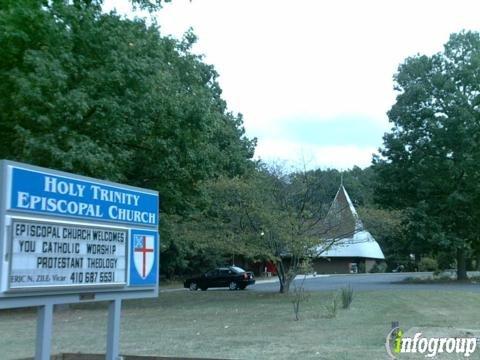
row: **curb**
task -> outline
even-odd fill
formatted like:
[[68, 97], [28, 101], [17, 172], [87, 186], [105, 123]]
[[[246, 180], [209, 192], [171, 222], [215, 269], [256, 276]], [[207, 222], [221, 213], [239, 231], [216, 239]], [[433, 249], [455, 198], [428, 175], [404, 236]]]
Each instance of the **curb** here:
[[[302, 280], [304, 277], [305, 276], [305, 279], [309, 279], [325, 277], [329, 277], [332, 275], [324, 274], [316, 274], [318, 275], [297, 275], [295, 278], [295, 280]], [[279, 281], [277, 275], [270, 280], [256, 280], [256, 284], [275, 283], [276, 283]]]

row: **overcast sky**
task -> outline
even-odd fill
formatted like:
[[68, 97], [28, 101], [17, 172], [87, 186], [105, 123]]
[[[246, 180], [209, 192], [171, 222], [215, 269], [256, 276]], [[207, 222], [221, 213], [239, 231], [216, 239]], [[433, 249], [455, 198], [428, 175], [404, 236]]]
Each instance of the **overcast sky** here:
[[[199, 39], [193, 51], [205, 55], [205, 61], [214, 65], [220, 75], [219, 81], [230, 110], [244, 114], [244, 123], [248, 136], [258, 138], [256, 156], [265, 160], [286, 160], [299, 166], [304, 160], [309, 167], [348, 169], [355, 165], [362, 167], [370, 165], [372, 155], [382, 143], [382, 134], [390, 128], [386, 113], [395, 101], [392, 78], [398, 66], [405, 58], [419, 53], [430, 55], [441, 50], [450, 33], [462, 30], [480, 30], [480, 1], [405, 0], [400, 1], [374, 0], [296, 0], [174, 0], [165, 5], [158, 15], [161, 32], [179, 38], [191, 26]], [[107, 6], [115, 4], [120, 13], [124, 8], [121, 1], [109, 0]]]

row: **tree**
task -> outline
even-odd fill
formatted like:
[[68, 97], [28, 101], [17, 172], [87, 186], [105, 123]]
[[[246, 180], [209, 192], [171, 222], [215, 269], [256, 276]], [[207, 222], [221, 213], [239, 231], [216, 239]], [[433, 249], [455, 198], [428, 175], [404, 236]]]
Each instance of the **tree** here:
[[161, 37], [155, 24], [147, 28], [143, 20], [126, 20], [114, 14], [103, 14], [99, 3], [86, 1], [69, 2], [56, 0], [43, 5], [43, 1], [21, 3], [13, 2], [0, 12], [1, 47], [0, 70], [0, 123], [2, 134], [0, 141], [0, 155], [3, 157], [140, 186], [158, 189], [162, 194], [164, 211], [184, 211], [198, 194], [197, 182], [222, 174], [240, 174], [248, 168], [248, 159], [252, 156], [255, 143], [245, 137], [241, 117], [227, 112], [213, 67], [202, 62], [200, 57], [189, 52], [195, 40], [193, 33], [187, 33], [182, 41]]
[[[326, 236], [342, 224], [326, 224], [324, 220], [331, 198], [325, 204], [317, 201], [322, 197], [323, 187], [321, 183], [314, 181], [313, 173], [308, 171], [286, 172], [282, 167], [259, 164], [257, 170], [248, 176], [233, 178], [222, 178], [207, 182], [206, 185], [209, 202], [205, 207], [205, 212], [200, 219], [209, 219], [201, 224], [203, 234], [208, 234], [209, 242], [217, 244], [215, 248], [223, 248], [227, 251], [233, 251], [253, 259], [270, 260], [276, 264], [280, 293], [288, 293], [291, 285], [297, 274], [307, 268], [310, 261], [335, 244], [340, 238]], [[319, 244], [323, 250], [319, 251]]]
[[[253, 168], [251, 160], [256, 142], [246, 137], [241, 115], [228, 112], [217, 79], [218, 75], [213, 67], [191, 52], [196, 36], [188, 31], [181, 40], [161, 36], [156, 22], [149, 25], [142, 19], [129, 20], [112, 13], [102, 13], [102, 1], [88, 0], [54, 0], [10, 1], [2, 0], [0, 10], [0, 153], [0, 157], [47, 167], [158, 190], [161, 196], [162, 222], [162, 249], [167, 252], [162, 262], [169, 270], [188, 267], [187, 259], [196, 257], [181, 224], [195, 211], [203, 196], [200, 185], [203, 181], [221, 176], [230, 177], [245, 174]], [[135, 5], [154, 10], [161, 4], [161, 0], [134, 0]], [[174, 259], [175, 254], [182, 254], [183, 259]]]
[[419, 248], [432, 251], [455, 250], [457, 257], [457, 270], [458, 279], [466, 278], [465, 255], [473, 244], [478, 243], [478, 223], [480, 193], [478, 186], [480, 178], [480, 111], [480, 34], [475, 32], [463, 32], [451, 35], [443, 51], [432, 56], [419, 55], [406, 59], [395, 76], [395, 89], [400, 92], [388, 115], [393, 125], [392, 131], [384, 136], [384, 147], [380, 150], [381, 157], [374, 157], [374, 168], [378, 176], [377, 199], [383, 206], [407, 209], [410, 225], [410, 236]]
[[405, 237], [404, 214], [398, 210], [389, 210], [363, 206], [358, 208], [359, 215], [365, 227], [373, 236], [379, 244], [389, 268], [394, 269], [399, 265], [408, 265], [410, 262], [410, 254], [417, 252], [416, 249], [411, 248], [410, 244]]

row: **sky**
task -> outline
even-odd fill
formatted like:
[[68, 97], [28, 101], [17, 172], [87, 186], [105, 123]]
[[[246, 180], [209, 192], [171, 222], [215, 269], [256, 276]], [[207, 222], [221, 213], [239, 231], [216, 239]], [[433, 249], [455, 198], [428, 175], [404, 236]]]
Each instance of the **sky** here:
[[[407, 57], [419, 54], [431, 55], [442, 50], [451, 33], [463, 30], [480, 30], [480, 1], [476, 0], [361, 0], [174, 0], [157, 13], [161, 33], [179, 38], [191, 27], [199, 39], [193, 49], [195, 53], [204, 55], [205, 62], [214, 65], [229, 110], [243, 114], [247, 136], [258, 138], [255, 156], [266, 161], [281, 161], [295, 167], [348, 169], [354, 166], [365, 168], [371, 164], [372, 155], [382, 144], [382, 135], [391, 128], [386, 114], [396, 100], [393, 77], [398, 67]], [[107, 0], [106, 9], [115, 7], [119, 13], [128, 12], [128, 3], [118, 0]]]

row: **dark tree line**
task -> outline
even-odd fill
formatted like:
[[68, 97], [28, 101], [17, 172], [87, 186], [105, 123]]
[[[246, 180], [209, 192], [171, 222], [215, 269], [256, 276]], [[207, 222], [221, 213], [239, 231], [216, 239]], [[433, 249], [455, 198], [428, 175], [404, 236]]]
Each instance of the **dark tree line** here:
[[[240, 176], [251, 170], [255, 141], [246, 137], [241, 115], [229, 112], [222, 97], [215, 69], [190, 51], [196, 36], [189, 31], [180, 41], [161, 35], [157, 24], [148, 25], [141, 19], [130, 20], [113, 13], [102, 13], [101, 1], [32, 0], [26, 1], [1, 0], [0, 6], [0, 157], [47, 167], [158, 190], [161, 194], [163, 270], [173, 262], [188, 264], [185, 258], [177, 259], [176, 247], [187, 251], [186, 257], [203, 255], [190, 251], [193, 247], [181, 238], [184, 222], [202, 203], [202, 181], [223, 176]], [[158, 8], [160, 1], [135, 1], [136, 5]]]

